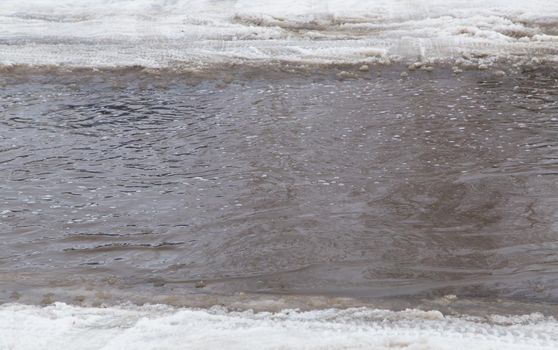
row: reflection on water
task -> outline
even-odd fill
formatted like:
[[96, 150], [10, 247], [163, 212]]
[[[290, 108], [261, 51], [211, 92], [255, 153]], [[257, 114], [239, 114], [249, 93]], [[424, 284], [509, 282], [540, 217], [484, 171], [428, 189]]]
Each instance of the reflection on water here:
[[2, 235], [0, 278], [4, 299], [46, 287], [89, 288], [105, 287], [147, 293], [213, 293], [250, 292], [334, 295], [364, 297], [443, 294], [482, 297], [506, 297], [558, 301], [558, 78], [547, 72], [500, 78], [487, 73], [450, 74], [418, 72], [403, 79], [396, 70], [358, 80], [337, 81], [320, 75], [313, 78], [290, 76], [241, 80], [227, 85], [209, 80], [193, 86], [177, 79], [163, 84], [155, 78], [114, 76], [86, 77], [45, 76], [21, 79], [5, 76], [0, 81], [0, 228]]

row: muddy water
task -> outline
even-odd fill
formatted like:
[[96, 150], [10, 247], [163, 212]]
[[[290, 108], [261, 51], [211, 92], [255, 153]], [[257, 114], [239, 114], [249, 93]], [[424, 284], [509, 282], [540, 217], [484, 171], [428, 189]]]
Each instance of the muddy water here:
[[381, 72], [362, 73], [359, 79], [339, 80], [326, 74], [302, 77], [293, 74], [204, 81], [193, 84], [185, 78], [160, 78], [130, 74], [1, 76], [0, 81], [0, 290], [2, 301], [17, 300], [35, 303], [85, 291], [102, 290], [108, 301], [112, 290], [145, 295], [233, 294], [239, 292], [302, 295], [327, 295], [363, 298], [455, 295], [465, 297], [558, 302], [558, 77], [555, 72], [523, 73], [501, 77], [488, 72], [470, 72], [456, 76], [441, 68], [432, 73], [416, 72], [403, 79], [396, 68]]

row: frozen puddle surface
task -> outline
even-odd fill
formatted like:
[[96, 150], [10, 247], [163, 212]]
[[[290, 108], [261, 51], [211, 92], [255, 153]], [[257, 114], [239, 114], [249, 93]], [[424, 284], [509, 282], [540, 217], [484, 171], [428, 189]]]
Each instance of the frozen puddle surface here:
[[274, 64], [281, 62], [304, 64], [345, 64], [379, 62], [449, 61], [455, 63], [489, 64], [496, 61], [519, 62], [557, 62], [558, 52], [558, 2], [545, 0], [518, 1], [500, 0], [439, 0], [415, 1], [389, 0], [376, 1], [256, 0], [202, 0], [198, 1], [74, 0], [3, 0], [0, 9], [0, 64], [50, 65], [70, 67], [115, 67], [136, 65], [153, 68], [165, 67], [195, 69], [233, 63]]
[[479, 349], [556, 349], [558, 345], [558, 324], [555, 319], [536, 314], [521, 316], [453, 317], [434, 311], [407, 310], [398, 312], [365, 308], [356, 308], [343, 310], [333, 309], [304, 312], [285, 310], [277, 313], [231, 312], [221, 308], [201, 309], [177, 309], [161, 305], [137, 307], [83, 308], [59, 303], [46, 307], [32, 306], [17, 304], [5, 304], [0, 307], [0, 349], [68, 349], [219, 349], [225, 347], [229, 349]]

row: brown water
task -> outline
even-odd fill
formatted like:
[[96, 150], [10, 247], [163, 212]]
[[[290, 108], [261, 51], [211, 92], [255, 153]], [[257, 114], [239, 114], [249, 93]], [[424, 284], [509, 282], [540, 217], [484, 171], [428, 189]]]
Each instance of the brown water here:
[[362, 298], [393, 297], [430, 297], [452, 294], [462, 297], [558, 302], [558, 75], [554, 72], [531, 72], [498, 77], [489, 72], [470, 72], [456, 76], [441, 68], [432, 73], [416, 72], [403, 79], [397, 68], [360, 74], [360, 79], [338, 80], [324, 73], [310, 76], [258, 74], [228, 83], [210, 79], [192, 84], [191, 78], [146, 76], [138, 73], [17, 76], [5, 73], [0, 79], [0, 299], [37, 302], [60, 299], [62, 295], [102, 290], [108, 301], [111, 291], [147, 296], [168, 295], [256, 293], [330, 295]]

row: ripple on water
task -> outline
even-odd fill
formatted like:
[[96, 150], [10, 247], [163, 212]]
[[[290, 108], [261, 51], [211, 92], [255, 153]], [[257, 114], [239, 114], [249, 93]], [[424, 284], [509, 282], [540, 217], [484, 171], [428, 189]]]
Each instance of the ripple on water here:
[[106, 278], [117, 278], [119, 287], [149, 293], [196, 291], [195, 282], [203, 279], [206, 292], [323, 293], [350, 296], [457, 294], [467, 296], [511, 297], [555, 301], [558, 295], [556, 243], [557, 232], [557, 88], [555, 73], [532, 72], [498, 78], [489, 72], [473, 72], [455, 76], [444, 71], [414, 72], [404, 79], [396, 69], [387, 69], [371, 78], [340, 81], [321, 75], [306, 77], [288, 75], [232, 81], [225, 85], [209, 80], [194, 84], [170, 78], [163, 87], [156, 76], [37, 76], [26, 79], [2, 78], [0, 126], [0, 223], [4, 245], [0, 270], [7, 294], [55, 285], [77, 288], [84, 283], [107, 285]]

